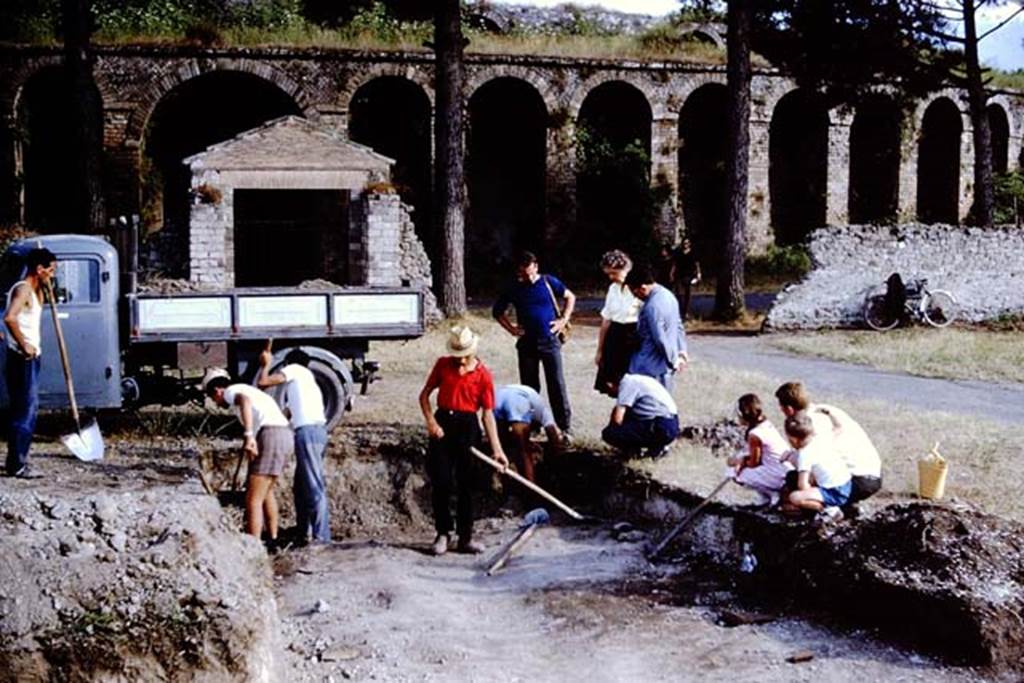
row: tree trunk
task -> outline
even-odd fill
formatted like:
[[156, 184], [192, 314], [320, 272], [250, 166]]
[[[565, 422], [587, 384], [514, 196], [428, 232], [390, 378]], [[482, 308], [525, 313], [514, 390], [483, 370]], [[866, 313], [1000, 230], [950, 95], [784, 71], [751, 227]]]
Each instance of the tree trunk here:
[[106, 222], [102, 181], [102, 156], [103, 122], [102, 103], [92, 72], [93, 63], [89, 45], [91, 30], [90, 0], [61, 0], [62, 24], [64, 39], [64, 61], [74, 118], [72, 135], [73, 145], [70, 162], [74, 168], [71, 195], [68, 199], [71, 207], [72, 224], [66, 227], [70, 231], [87, 233], [102, 230]]
[[441, 239], [441, 279], [439, 297], [440, 307], [446, 316], [451, 317], [466, 314], [466, 296], [464, 258], [465, 189], [464, 170], [464, 140], [463, 99], [465, 76], [460, 0], [437, 0], [435, 19], [436, 80], [435, 135], [435, 179], [437, 216], [436, 223]]
[[971, 216], [975, 224], [989, 228], [993, 223], [994, 201], [994, 188], [990, 129], [988, 115], [986, 108], [987, 100], [978, 54], [978, 47], [975, 0], [963, 0], [964, 32], [964, 50], [969, 108], [972, 124], [974, 148], [974, 195]]
[[746, 247], [749, 141], [750, 95], [751, 70], [750, 59], [750, 32], [752, 8], [749, 0], [729, 0], [727, 14], [727, 70], [728, 104], [727, 176], [728, 190], [728, 224], [726, 228], [724, 251], [717, 279], [715, 302], [715, 317], [724, 320], [735, 320], [744, 314], [744, 266]]

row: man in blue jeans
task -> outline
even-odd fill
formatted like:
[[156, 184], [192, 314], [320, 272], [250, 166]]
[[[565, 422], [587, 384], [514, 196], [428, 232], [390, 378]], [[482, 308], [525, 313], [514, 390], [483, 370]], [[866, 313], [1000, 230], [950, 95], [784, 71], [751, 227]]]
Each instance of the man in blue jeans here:
[[41, 320], [44, 297], [42, 291], [55, 274], [57, 257], [47, 249], [38, 247], [27, 254], [27, 271], [24, 279], [15, 283], [8, 293], [4, 320], [7, 343], [5, 376], [9, 399], [10, 419], [6, 471], [9, 476], [25, 479], [39, 478], [28, 468], [28, 457], [35, 426], [38, 407], [38, 383], [41, 347]]
[[602, 440], [630, 455], [635, 455], [643, 448], [647, 449], [645, 455], [656, 459], [666, 455], [671, 445], [679, 434], [678, 408], [670, 393], [655, 379], [650, 376], [626, 373], [617, 387], [616, 404], [612, 412], [609, 423], [602, 432]]
[[285, 356], [284, 365], [276, 372], [270, 373], [269, 368], [272, 358], [270, 351], [262, 352], [259, 360], [261, 368], [257, 382], [261, 389], [285, 383], [285, 404], [294, 431], [296, 462], [293, 489], [298, 531], [302, 543], [308, 542], [311, 533], [313, 542], [329, 543], [331, 539], [324, 469], [324, 457], [328, 439], [323, 399], [313, 373], [309, 370], [310, 356], [300, 349], [294, 349]]
[[[518, 339], [517, 344], [520, 383], [540, 391], [539, 364], [543, 365], [548, 396], [557, 426], [567, 438], [571, 421], [571, 408], [565, 384], [559, 334], [569, 321], [575, 305], [575, 295], [555, 276], [540, 273], [537, 256], [525, 250], [518, 257], [516, 263], [516, 284], [498, 298], [492, 309], [493, 316], [504, 329]], [[516, 324], [507, 317], [507, 309], [511, 304], [516, 310]], [[561, 311], [555, 310], [558, 300]]]

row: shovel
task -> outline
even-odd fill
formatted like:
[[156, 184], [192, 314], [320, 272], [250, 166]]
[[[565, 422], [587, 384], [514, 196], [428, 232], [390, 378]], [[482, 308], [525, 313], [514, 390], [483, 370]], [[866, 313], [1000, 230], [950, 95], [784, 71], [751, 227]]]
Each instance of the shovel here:
[[648, 561], [654, 562], [674, 538], [691, 523], [698, 515], [731, 480], [732, 482], [734, 477], [730, 476], [723, 479], [709, 495], [698, 505], [675, 527], [667, 534], [647, 556]]
[[525, 515], [520, 526], [520, 530], [514, 538], [499, 554], [486, 571], [487, 576], [492, 576], [506, 563], [513, 553], [522, 548], [533, 534], [537, 527], [550, 522], [550, 514], [543, 508], [536, 508]]
[[76, 432], [61, 436], [61, 440], [75, 457], [83, 461], [94, 461], [102, 459], [104, 452], [104, 445], [97, 421], [92, 420], [83, 428], [78, 409], [66, 346], [60, 322], [52, 284], [48, 279], [46, 283], [57, 340], [72, 413], [76, 428]]
[[506, 468], [497, 461], [474, 447], [470, 447], [470, 452], [476, 457], [491, 466], [501, 473], [506, 475], [547, 500], [562, 510], [572, 518], [578, 521], [582, 521], [586, 519], [583, 515], [561, 501], [551, 494], [529, 480], [512, 470]]

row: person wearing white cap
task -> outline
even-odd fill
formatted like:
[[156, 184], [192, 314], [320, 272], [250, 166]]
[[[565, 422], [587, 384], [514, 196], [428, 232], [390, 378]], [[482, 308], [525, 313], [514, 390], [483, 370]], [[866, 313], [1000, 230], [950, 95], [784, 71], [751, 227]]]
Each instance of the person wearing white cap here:
[[[493, 379], [489, 370], [477, 356], [479, 336], [466, 326], [452, 327], [447, 342], [448, 355], [436, 361], [419, 395], [419, 402], [426, 424], [429, 438], [427, 468], [432, 486], [432, 501], [437, 535], [431, 550], [437, 556], [448, 551], [453, 525], [449, 503], [452, 486], [452, 471], [454, 466], [458, 499], [455, 525], [458, 536], [457, 552], [480, 553], [484, 548], [472, 540], [473, 529], [471, 447], [480, 445], [481, 437], [478, 413], [482, 411], [484, 426], [495, 460], [507, 467], [508, 462], [501, 445], [494, 416], [495, 396]], [[430, 395], [437, 390], [437, 409], [432, 411]]]
[[204, 393], [222, 408], [233, 407], [244, 431], [243, 453], [249, 461], [246, 492], [246, 532], [260, 539], [265, 528], [268, 533], [270, 550], [275, 550], [278, 533], [278, 508], [273, 489], [284, 468], [286, 461], [294, 452], [294, 437], [288, 421], [272, 397], [259, 389], [248, 384], [231, 382], [225, 373], [208, 373], [204, 386]]

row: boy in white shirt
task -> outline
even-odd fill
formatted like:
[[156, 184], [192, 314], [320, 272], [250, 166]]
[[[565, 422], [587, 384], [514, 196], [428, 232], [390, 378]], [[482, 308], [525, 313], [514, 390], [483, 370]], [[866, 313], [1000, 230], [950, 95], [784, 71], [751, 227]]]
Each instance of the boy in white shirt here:
[[834, 519], [842, 516], [838, 508], [848, 503], [852, 487], [851, 476], [846, 466], [835, 450], [829, 447], [830, 443], [817, 438], [811, 416], [805, 411], [800, 411], [788, 417], [785, 422], [785, 432], [790, 443], [796, 451], [797, 488], [789, 494], [783, 509], [788, 511], [808, 510], [818, 512], [825, 511], [828, 517]]
[[232, 384], [227, 376], [218, 375], [209, 379], [204, 386], [206, 395], [221, 407], [233, 407], [244, 430], [243, 452], [249, 461], [246, 492], [246, 532], [260, 538], [265, 527], [269, 535], [271, 548], [275, 546], [278, 534], [278, 508], [273, 489], [288, 457], [293, 453], [294, 443], [292, 432], [285, 417], [275, 401], [267, 394], [255, 387], [241, 383]]
[[261, 368], [257, 382], [262, 389], [285, 384], [285, 404], [290, 413], [290, 420], [294, 435], [296, 466], [293, 487], [299, 542], [305, 544], [312, 533], [312, 541], [326, 543], [331, 541], [328, 504], [324, 471], [324, 459], [328, 438], [323, 398], [314, 375], [308, 368], [310, 356], [301, 349], [293, 349], [284, 357], [284, 365], [275, 373], [269, 371], [272, 356], [270, 351], [262, 352], [259, 360]]

